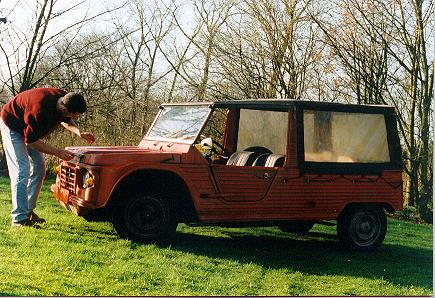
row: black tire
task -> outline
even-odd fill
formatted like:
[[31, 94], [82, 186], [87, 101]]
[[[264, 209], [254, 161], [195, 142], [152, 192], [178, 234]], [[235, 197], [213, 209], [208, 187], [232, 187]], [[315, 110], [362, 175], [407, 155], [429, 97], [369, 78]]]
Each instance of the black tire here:
[[242, 151], [254, 152], [254, 153], [257, 157], [261, 155], [266, 153], [270, 154], [274, 153], [272, 151], [265, 147], [261, 146], [253, 146], [251, 147], [246, 148]]
[[294, 233], [295, 234], [302, 235], [306, 235], [311, 229], [314, 226], [315, 222], [313, 221], [289, 221], [279, 225], [280, 230], [284, 232]]
[[175, 231], [177, 226], [177, 222], [174, 217], [169, 204], [160, 194], [153, 192], [142, 192], [133, 196], [125, 202], [119, 202], [114, 210], [113, 224], [115, 229], [122, 238], [126, 238], [136, 242], [145, 243], [166, 242]]
[[372, 251], [377, 249], [383, 241], [385, 237], [387, 229], [387, 221], [384, 209], [378, 206], [361, 205], [363, 206], [354, 206], [345, 210], [340, 216], [337, 221], [337, 235], [341, 243], [348, 249], [360, 251]]

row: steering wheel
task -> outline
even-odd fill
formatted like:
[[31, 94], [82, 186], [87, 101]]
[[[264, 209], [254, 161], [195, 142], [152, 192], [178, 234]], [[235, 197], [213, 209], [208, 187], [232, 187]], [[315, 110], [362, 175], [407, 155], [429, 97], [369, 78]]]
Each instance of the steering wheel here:
[[[223, 155], [227, 153], [227, 152], [222, 144], [219, 143], [214, 140], [212, 140], [212, 145], [210, 151], [215, 154], [222, 158], [228, 158]], [[201, 140], [203, 140], [207, 138], [207, 136], [201, 134], [200, 136]], [[215, 144], [221, 151], [220, 152], [215, 148]]]

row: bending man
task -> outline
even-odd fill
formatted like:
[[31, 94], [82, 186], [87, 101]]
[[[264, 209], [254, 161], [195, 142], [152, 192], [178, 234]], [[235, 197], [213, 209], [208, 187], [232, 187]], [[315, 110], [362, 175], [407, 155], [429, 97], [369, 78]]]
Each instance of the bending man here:
[[81, 132], [74, 121], [86, 110], [86, 101], [82, 95], [72, 92], [68, 93], [62, 90], [53, 88], [36, 88], [19, 93], [4, 105], [1, 111], [0, 125], [4, 152], [5, 152], [11, 183], [13, 209], [12, 210], [12, 227], [32, 226], [46, 221], [35, 214], [36, 202], [42, 186], [46, 171], [44, 158], [42, 153], [53, 155], [65, 160], [70, 160], [75, 156], [72, 152], [54, 147], [40, 140], [49, 134], [60, 124], [68, 130], [86, 140], [91, 144], [95, 140], [93, 134], [88, 132]]

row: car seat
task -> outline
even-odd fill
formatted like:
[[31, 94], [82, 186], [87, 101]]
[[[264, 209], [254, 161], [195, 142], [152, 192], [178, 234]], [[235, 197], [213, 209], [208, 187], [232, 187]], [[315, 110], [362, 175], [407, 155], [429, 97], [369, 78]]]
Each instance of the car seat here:
[[243, 166], [247, 166], [252, 165], [253, 161], [255, 160], [256, 156], [251, 156], [255, 153], [254, 152], [244, 151], [237, 151], [230, 156], [226, 164], [228, 165]]
[[253, 162], [253, 166], [275, 167], [278, 167], [283, 166], [285, 160], [285, 156], [284, 155], [276, 154], [271, 154], [265, 153], [256, 158], [257, 159]]

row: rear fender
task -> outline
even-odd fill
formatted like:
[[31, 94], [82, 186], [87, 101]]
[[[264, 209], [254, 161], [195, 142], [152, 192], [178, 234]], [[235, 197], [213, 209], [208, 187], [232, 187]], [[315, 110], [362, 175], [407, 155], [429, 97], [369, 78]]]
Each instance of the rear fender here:
[[390, 204], [386, 203], [377, 203], [379, 202], [373, 203], [365, 203], [361, 202], [363, 203], [351, 203], [346, 205], [341, 211], [338, 218], [342, 217], [345, 214], [350, 210], [356, 208], [358, 208], [366, 206], [374, 207], [376, 206], [382, 208], [387, 211], [387, 212], [392, 213], [395, 211], [393, 207]]

